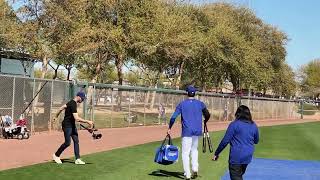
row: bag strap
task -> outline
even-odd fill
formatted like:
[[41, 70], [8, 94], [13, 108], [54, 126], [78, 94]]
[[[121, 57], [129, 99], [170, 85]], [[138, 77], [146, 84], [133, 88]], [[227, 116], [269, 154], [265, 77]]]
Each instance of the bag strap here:
[[167, 135], [163, 141], [161, 147], [164, 146], [164, 145], [166, 142], [168, 138], [168, 145], [172, 145], [172, 140], [170, 135], [168, 133]]
[[204, 133], [207, 133], [208, 131], [207, 125], [208, 124], [204, 123]]
[[168, 144], [171, 145], [172, 145], [172, 142], [171, 135], [168, 134], [167, 136], [169, 141]]

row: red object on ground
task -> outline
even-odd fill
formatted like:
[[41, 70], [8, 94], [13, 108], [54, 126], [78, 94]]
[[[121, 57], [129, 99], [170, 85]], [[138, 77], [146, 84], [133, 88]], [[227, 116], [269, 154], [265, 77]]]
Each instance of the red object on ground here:
[[19, 119], [16, 123], [17, 126], [26, 126], [27, 124], [27, 120], [25, 119]]

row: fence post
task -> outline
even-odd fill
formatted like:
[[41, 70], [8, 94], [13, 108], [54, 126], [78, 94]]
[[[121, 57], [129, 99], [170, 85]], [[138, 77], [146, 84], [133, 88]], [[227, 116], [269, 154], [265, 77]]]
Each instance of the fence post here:
[[[146, 103], [142, 103], [144, 104], [144, 127], [146, 124]], [[145, 91], [144, 94], [145, 99], [148, 94], [148, 91]], [[147, 101], [147, 103], [148, 103], [148, 102]]]
[[53, 87], [54, 81], [52, 81], [51, 88], [51, 92], [50, 105], [50, 109], [49, 122], [48, 126], [49, 132], [51, 132], [52, 120], [51, 121], [52, 117], [52, 112], [53, 98], [53, 89], [54, 85]]
[[[214, 98], [215, 97], [211, 96], [211, 111], [212, 117], [214, 116]], [[212, 119], [213, 119], [213, 118], [212, 118]]]
[[12, 116], [11, 116], [14, 120], [14, 109], [15, 95], [15, 76], [13, 79], [13, 85], [12, 98], [13, 96], [12, 101]]
[[[265, 106], [265, 101], [262, 101], [262, 106], [261, 104], [262, 110], [262, 119], [265, 119], [266, 118], [264, 104]], [[268, 117], [267, 116], [267, 118], [268, 118]]]
[[[88, 119], [87, 116], [88, 118], [87, 113], [87, 101], [86, 99], [83, 103], [83, 115], [84, 119]], [[87, 95], [87, 93], [88, 83], [86, 82], [84, 86], [84, 90]]]
[[[158, 111], [159, 111], [160, 104], [161, 102], [160, 103], [161, 99], [160, 101], [161, 98], [161, 92], [159, 93], [160, 95], [157, 96], [157, 91], [156, 93], [156, 97], [158, 97], [158, 109], [157, 107]], [[158, 123], [160, 126], [161, 122], [161, 117], [160, 112], [158, 112]]]
[[128, 127], [132, 126], [131, 125], [131, 121], [133, 121], [133, 116], [131, 114], [131, 91], [127, 91], [128, 97], [129, 97], [128, 100], [129, 101], [128, 104]]
[[[31, 127], [31, 131], [30, 129], [31, 133], [31, 135], [34, 131], [34, 112], [35, 104], [33, 100], [32, 105], [32, 112]], [[35, 90], [36, 82], [34, 78], [33, 80], [33, 88], [32, 97], [36, 96], [35, 95]]]
[[260, 115], [261, 117], [260, 106], [261, 108], [260, 101], [257, 102], [258, 108], [257, 106], [258, 114], [258, 119], [261, 120]]
[[291, 107], [290, 109], [291, 105], [291, 102], [288, 102], [287, 107], [287, 116], [288, 118], [286, 119], [291, 119]]
[[69, 84], [69, 98], [67, 99], [72, 99], [73, 98], [75, 94], [74, 93], [75, 89], [74, 91], [75, 87], [74, 89], [75, 83], [73, 82]]
[[95, 99], [96, 95], [96, 84], [93, 85], [92, 100], [91, 115], [91, 121], [95, 122], [94, 121], [94, 110], [96, 98]]
[[112, 112], [114, 111], [114, 105], [113, 104], [114, 100], [113, 93], [114, 93], [113, 88], [109, 89], [111, 90], [111, 106], [110, 121], [110, 125], [112, 129], [113, 125], [113, 116]]
[[241, 104], [241, 95], [240, 95], [236, 97], [237, 103], [237, 107], [241, 106], [242, 102]]
[[134, 90], [134, 100], [133, 98], [134, 102], [134, 105], [136, 105], [136, 90]]
[[277, 101], [271, 101], [273, 102], [272, 106], [274, 113], [273, 115], [275, 120], [279, 119], [277, 117], [277, 108], [278, 110], [277, 105]]
[[304, 101], [302, 101], [304, 100], [300, 101], [300, 113], [301, 111], [300, 115], [301, 114], [300, 118], [303, 119], [304, 107]]
[[174, 95], [170, 96], [172, 97], [171, 100], [171, 108], [173, 111], [174, 112], [175, 111], [174, 106], [174, 101], [173, 103], [174, 99]]
[[[219, 113], [218, 117], [218, 121], [222, 120], [221, 119], [221, 109], [225, 110], [224, 109], [224, 105], [222, 105], [222, 100], [220, 96], [219, 100], [220, 98], [218, 109], [218, 113]], [[224, 99], [224, 96], [221, 97]]]
[[274, 115], [273, 114], [274, 112], [273, 101], [269, 101], [272, 102], [268, 104], [271, 104], [271, 119], [273, 119]]

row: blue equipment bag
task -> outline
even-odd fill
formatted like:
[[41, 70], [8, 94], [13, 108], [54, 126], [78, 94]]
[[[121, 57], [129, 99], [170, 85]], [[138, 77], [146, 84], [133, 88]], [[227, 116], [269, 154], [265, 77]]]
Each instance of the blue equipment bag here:
[[[178, 161], [179, 157], [179, 150], [177, 146], [172, 145], [171, 136], [168, 134], [162, 143], [162, 145], [158, 148], [157, 148], [155, 157], [154, 162], [158, 163], [159, 164], [165, 165], [169, 165], [174, 163]], [[168, 144], [166, 144], [166, 140], [168, 139]]]

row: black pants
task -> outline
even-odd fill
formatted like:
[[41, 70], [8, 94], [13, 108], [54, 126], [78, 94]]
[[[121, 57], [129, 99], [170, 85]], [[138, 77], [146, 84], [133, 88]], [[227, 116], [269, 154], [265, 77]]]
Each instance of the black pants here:
[[72, 138], [74, 145], [74, 150], [75, 158], [78, 159], [80, 158], [79, 145], [78, 133], [76, 128], [63, 128], [65, 141], [59, 148], [55, 154], [56, 156], [60, 157], [60, 156], [65, 149], [70, 146], [71, 142], [71, 138]]
[[248, 164], [229, 164], [229, 168], [230, 178], [232, 180], [243, 180], [243, 177], [242, 176], [244, 175]]

